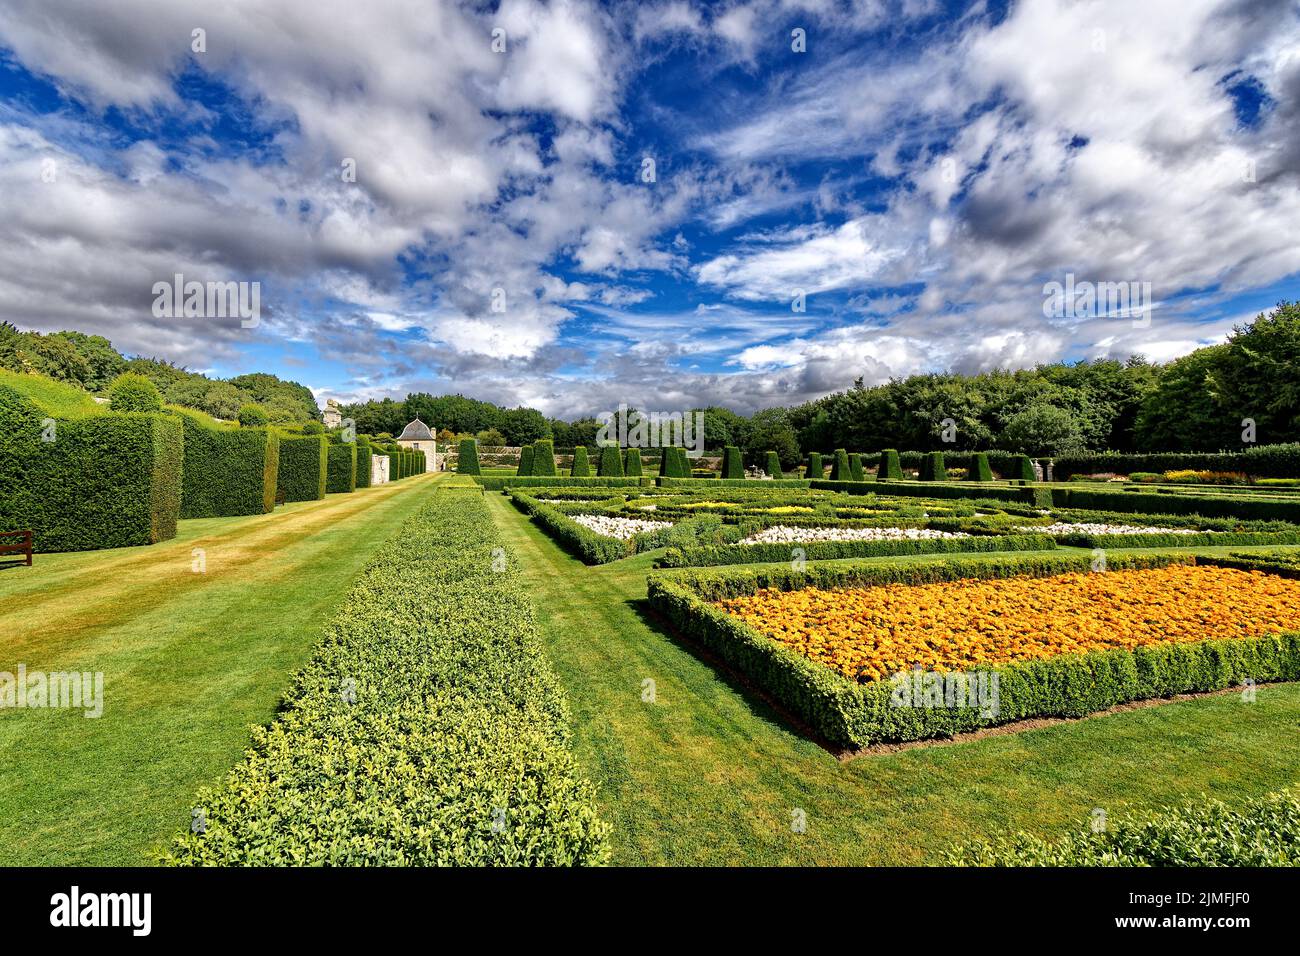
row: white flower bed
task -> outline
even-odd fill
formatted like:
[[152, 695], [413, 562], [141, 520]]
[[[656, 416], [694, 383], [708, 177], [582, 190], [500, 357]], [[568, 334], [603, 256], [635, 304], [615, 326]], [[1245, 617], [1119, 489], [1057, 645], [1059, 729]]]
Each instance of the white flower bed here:
[[792, 527], [779, 525], [764, 529], [741, 541], [742, 544], [797, 543], [828, 541], [874, 541], [967, 538], [969, 534], [929, 529], [887, 527], [877, 528], [811, 527]]
[[673, 522], [588, 514], [572, 516], [575, 521], [597, 534], [628, 541], [637, 533], [661, 530], [672, 526]]
[[1102, 535], [1174, 534], [1199, 534], [1198, 530], [1154, 527], [1143, 527], [1094, 523], [1069, 523], [1060, 522], [1043, 526], [1017, 526], [1016, 531], [1054, 535], [1077, 534]]

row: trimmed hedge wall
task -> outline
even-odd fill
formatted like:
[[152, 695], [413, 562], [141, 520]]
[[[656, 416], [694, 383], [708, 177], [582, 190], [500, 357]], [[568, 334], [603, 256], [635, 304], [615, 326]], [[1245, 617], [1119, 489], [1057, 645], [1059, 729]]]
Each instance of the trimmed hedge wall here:
[[[650, 603], [681, 632], [748, 677], [834, 746], [848, 747], [940, 737], [1031, 717], [1080, 717], [1124, 702], [1227, 688], [1248, 677], [1259, 681], [1300, 679], [1300, 634], [1184, 643], [1056, 657], [994, 668], [1000, 677], [998, 714], [986, 716], [974, 709], [892, 707], [892, 681], [856, 683], [770, 639], [709, 602], [770, 587], [789, 590], [810, 586], [829, 588], [1031, 575], [1038, 576], [1090, 570], [1089, 554], [1057, 555], [1012, 555], [999, 559], [884, 565], [877, 563], [814, 564], [799, 572], [786, 565], [668, 572], [649, 577]], [[1109, 554], [1108, 572], [1196, 562], [1191, 554]]]
[[1147, 867], [1300, 867], [1300, 791], [1292, 789], [1252, 798], [1235, 807], [1204, 798], [1173, 808], [1128, 812], [1106, 821], [1106, 826], [1098, 832], [1092, 826], [1082, 827], [1051, 843], [1023, 830], [989, 842], [976, 842], [956, 848], [948, 854], [945, 863], [958, 866]]
[[1167, 471], [1196, 470], [1227, 472], [1242, 472], [1257, 477], [1292, 478], [1300, 477], [1300, 443], [1253, 446], [1240, 452], [1131, 454], [1113, 452], [1057, 458], [1054, 462], [1054, 478], [1067, 481], [1071, 475], [1112, 472], [1126, 475], [1136, 472], [1163, 473]]
[[329, 444], [327, 460], [327, 493], [352, 493], [356, 487], [356, 445], [351, 443]]
[[286, 502], [323, 499], [326, 493], [328, 466], [328, 441], [324, 435], [283, 435], [280, 439], [280, 457], [277, 481], [277, 492], [282, 494]]
[[604, 478], [600, 477], [574, 478], [566, 476], [543, 477], [533, 476], [474, 476], [473, 480], [487, 491], [503, 491], [510, 488], [547, 487], [606, 487], [633, 488], [652, 485], [654, 479], [647, 476], [626, 478]]
[[[174, 537], [181, 506], [184, 428], [177, 417], [166, 414], [102, 414], [74, 420], [54, 420], [16, 390], [0, 384], [0, 530], [34, 530], [34, 549], [41, 553], [100, 549], [151, 544]], [[52, 432], [45, 429], [47, 419], [54, 424]]]
[[1017, 535], [982, 535], [956, 539], [929, 539], [882, 541], [824, 541], [797, 543], [740, 544], [668, 550], [658, 563], [659, 567], [676, 568], [783, 562], [790, 563], [797, 547], [806, 561], [922, 554], [974, 553], [1052, 550], [1058, 546], [1050, 535], [1021, 534]]
[[571, 754], [566, 695], [544, 652], [528, 589], [477, 488], [454, 488], [449, 481], [372, 556], [330, 624], [312, 659], [295, 677], [282, 710], [270, 725], [257, 729], [245, 759], [215, 790], [201, 792], [196, 803], [206, 813], [206, 832], [179, 835], [162, 861], [174, 865], [232, 866], [397, 865], [597, 865], [608, 861], [607, 826], [597, 818], [595, 795]]
[[365, 488], [371, 486], [371, 470], [372, 450], [368, 436], [358, 435], [356, 439], [356, 488]]
[[176, 409], [183, 431], [183, 461], [180, 517], [185, 519], [262, 514], [274, 510], [279, 464], [279, 435], [265, 428], [212, 428], [192, 413]]

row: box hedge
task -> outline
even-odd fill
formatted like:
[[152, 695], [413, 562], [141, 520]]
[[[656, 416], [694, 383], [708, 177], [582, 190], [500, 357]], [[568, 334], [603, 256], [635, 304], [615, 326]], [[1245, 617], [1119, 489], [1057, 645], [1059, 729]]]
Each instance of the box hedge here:
[[528, 587], [476, 487], [455, 488], [449, 483], [431, 490], [430, 501], [373, 555], [332, 619], [310, 662], [297, 674], [273, 723], [256, 730], [246, 757], [218, 786], [197, 796], [207, 828], [179, 835], [162, 861], [173, 865], [252, 866], [598, 865], [608, 861], [608, 827], [597, 817], [595, 795], [571, 754], [566, 695], [545, 653]]
[[181, 506], [184, 430], [179, 419], [169, 414], [111, 413], [70, 420], [56, 420], [16, 390], [0, 384], [0, 530], [33, 530], [35, 551], [43, 553], [147, 545], [174, 537]]
[[267, 428], [235, 428], [213, 427], [196, 414], [183, 409], [174, 409], [183, 429], [183, 461], [180, 517], [187, 519], [262, 514], [274, 510], [279, 467], [279, 435]]
[[277, 489], [286, 502], [324, 499], [326, 492], [328, 469], [328, 453], [329, 443], [323, 434], [307, 435], [282, 435], [280, 439], [280, 456], [277, 480]]
[[670, 549], [659, 562], [659, 566], [676, 568], [784, 562], [790, 562], [797, 558], [810, 561], [906, 555], [976, 553], [1052, 550], [1056, 548], [1056, 541], [1049, 535], [1020, 534], [1016, 535], [979, 535], [965, 538], [861, 541], [822, 541], [795, 543], [738, 544], [679, 549]]
[[369, 437], [364, 435], [357, 435], [356, 440], [357, 455], [356, 460], [356, 488], [362, 488], [371, 487], [372, 455], [372, 450]]
[[329, 444], [327, 459], [327, 493], [352, 493], [356, 487], [356, 445], [351, 443]]
[[[801, 571], [784, 565], [663, 572], [649, 578], [650, 603], [682, 633], [752, 681], [831, 744], [845, 748], [939, 737], [1032, 717], [1081, 717], [1125, 702], [1226, 688], [1245, 680], [1294, 680], [1300, 677], [1300, 633], [1248, 639], [1220, 639], [1078, 654], [999, 666], [999, 708], [992, 716], [970, 708], [920, 708], [891, 706], [892, 681], [854, 682], [772, 640], [711, 602], [768, 587], [789, 590], [812, 586], [832, 588], [1032, 575], [1040, 576], [1089, 570], [1090, 554], [1013, 555], [992, 559], [896, 564], [866, 563], [811, 564]], [[1191, 554], [1131, 554], [1109, 553], [1108, 572], [1196, 562]]]

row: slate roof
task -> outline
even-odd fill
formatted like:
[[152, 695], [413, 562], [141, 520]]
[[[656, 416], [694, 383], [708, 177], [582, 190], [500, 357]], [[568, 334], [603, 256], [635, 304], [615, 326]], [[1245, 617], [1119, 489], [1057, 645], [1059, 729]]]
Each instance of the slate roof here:
[[419, 441], [431, 441], [435, 439], [427, 426], [421, 420], [417, 418], [406, 426], [398, 439], [400, 441], [404, 440]]

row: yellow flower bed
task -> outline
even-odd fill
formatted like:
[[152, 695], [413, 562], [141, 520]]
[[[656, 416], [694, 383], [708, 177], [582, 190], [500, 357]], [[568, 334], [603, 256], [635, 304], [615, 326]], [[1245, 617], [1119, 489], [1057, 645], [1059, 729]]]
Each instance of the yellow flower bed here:
[[1300, 580], [1218, 567], [1175, 565], [1158, 569], [983, 580], [831, 590], [812, 588], [789, 592], [768, 589], [717, 604], [780, 643], [851, 678], [874, 681], [916, 667], [930, 671], [967, 670], [1072, 653], [1219, 638], [1246, 638], [1300, 630]]
[[789, 505], [791, 506], [777, 506], [765, 508], [750, 509], [757, 513], [776, 514], [810, 513], [815, 510], [813, 507]]

